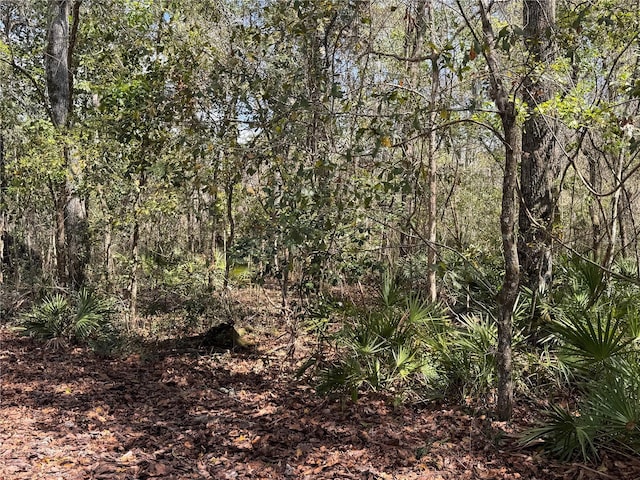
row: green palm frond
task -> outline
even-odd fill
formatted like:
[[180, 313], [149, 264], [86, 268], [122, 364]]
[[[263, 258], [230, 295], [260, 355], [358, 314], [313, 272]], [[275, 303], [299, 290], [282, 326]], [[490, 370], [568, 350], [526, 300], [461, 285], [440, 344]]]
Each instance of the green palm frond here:
[[379, 291], [379, 296], [382, 303], [385, 307], [391, 307], [397, 304], [402, 299], [402, 292], [396, 280], [395, 274], [388, 270], [383, 273], [381, 289]]
[[71, 313], [69, 304], [66, 298], [60, 294], [56, 294], [46, 298], [38, 305], [34, 306], [32, 310], [24, 316], [18, 329], [26, 335], [31, 336], [40, 340], [50, 340], [56, 338], [64, 338], [68, 336], [68, 330], [71, 320]]
[[85, 342], [97, 335], [108, 323], [108, 316], [111, 311], [110, 305], [88, 289], [81, 289], [77, 294], [69, 298], [59, 293], [46, 298], [23, 317], [18, 330], [25, 334], [39, 339], [48, 341], [49, 346], [58, 348], [73, 342]]
[[598, 419], [601, 430], [609, 437], [619, 440], [623, 443], [630, 443], [635, 445], [636, 451], [640, 448], [640, 367], [636, 359], [631, 356], [618, 364], [616, 369], [600, 381], [591, 384], [585, 402], [587, 407]]
[[77, 307], [73, 325], [73, 333], [76, 339], [80, 341], [86, 341], [100, 330], [104, 323], [111, 309], [109, 304], [87, 288], [82, 288], [77, 295]]
[[418, 371], [422, 370], [424, 365], [428, 363], [425, 359], [420, 358], [417, 351], [403, 345], [401, 345], [392, 351], [393, 361], [394, 361], [393, 370], [394, 374], [397, 374], [403, 380]]
[[597, 449], [595, 444], [597, 431], [588, 417], [575, 415], [561, 407], [554, 405], [546, 413], [550, 421], [544, 426], [532, 429], [525, 434], [521, 441], [524, 445], [528, 445], [538, 440], [542, 440], [547, 450], [563, 460], [568, 460], [580, 453], [584, 461], [597, 457]]
[[428, 302], [418, 295], [409, 295], [406, 300], [406, 315], [408, 324], [420, 328], [426, 328], [429, 332], [434, 330], [441, 331], [447, 328], [449, 321], [448, 316], [444, 308], [441, 304]]
[[570, 358], [574, 358], [578, 367], [588, 369], [592, 366], [602, 366], [603, 363], [607, 363], [625, 351], [631, 342], [627, 336], [624, 322], [620, 319], [616, 319], [612, 313], [604, 314], [597, 312], [593, 315], [589, 315], [582, 318], [571, 317], [563, 320], [557, 321], [554, 328], [557, 335], [564, 341], [563, 352]]
[[571, 266], [576, 275], [574, 278], [580, 282], [575, 287], [575, 291], [579, 291], [585, 289], [588, 294], [588, 305], [592, 305], [596, 303], [599, 298], [606, 289], [607, 285], [605, 274], [605, 270], [599, 266], [596, 262], [591, 262], [579, 257], [574, 257], [571, 261]]
[[350, 345], [356, 354], [365, 355], [374, 355], [384, 350], [386, 346], [384, 338], [377, 335], [373, 332], [362, 332], [362, 334], [353, 339], [350, 343]]

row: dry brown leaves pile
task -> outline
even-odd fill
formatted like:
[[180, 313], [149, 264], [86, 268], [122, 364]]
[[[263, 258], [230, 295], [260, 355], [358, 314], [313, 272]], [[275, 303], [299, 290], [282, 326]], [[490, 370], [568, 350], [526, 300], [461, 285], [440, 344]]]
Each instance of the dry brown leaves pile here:
[[82, 349], [55, 352], [3, 329], [1, 333], [0, 356], [2, 383], [0, 402], [0, 479], [249, 479], [506, 479], [640, 479], [640, 463], [630, 459], [605, 459], [597, 466], [555, 463], [533, 449], [520, 449], [512, 432], [523, 426], [517, 422], [508, 427], [483, 416], [471, 416], [462, 409], [440, 406], [394, 409], [380, 398], [368, 397], [355, 404], [344, 405], [317, 397], [310, 386], [296, 380], [283, 365], [285, 349], [267, 341], [250, 353], [205, 354], [181, 353], [145, 359], [138, 356], [116, 359], [104, 359]]

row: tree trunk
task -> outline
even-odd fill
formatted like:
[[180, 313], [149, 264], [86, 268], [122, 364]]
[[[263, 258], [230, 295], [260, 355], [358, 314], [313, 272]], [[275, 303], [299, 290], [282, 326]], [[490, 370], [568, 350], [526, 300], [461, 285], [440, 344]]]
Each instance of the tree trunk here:
[[502, 191], [502, 207], [500, 219], [505, 267], [505, 275], [499, 296], [500, 314], [498, 325], [498, 348], [497, 355], [498, 377], [498, 415], [501, 420], [507, 420], [511, 418], [513, 403], [512, 359], [512, 316], [519, 289], [520, 268], [515, 234], [517, 218], [517, 179], [518, 165], [521, 155], [521, 131], [516, 122], [516, 109], [513, 102], [509, 102], [506, 109], [500, 113], [501, 120], [505, 135], [505, 167]]
[[51, 119], [55, 127], [59, 129], [66, 129], [70, 107], [71, 98], [70, 85], [70, 74], [68, 61], [69, 45], [69, 28], [70, 0], [49, 0], [48, 7], [50, 22], [48, 29], [46, 53], [45, 58], [47, 89], [50, 103]]
[[103, 268], [102, 277], [106, 286], [107, 291], [111, 293], [113, 292], [115, 276], [115, 268], [112, 248], [113, 250], [113, 221], [112, 216], [109, 211], [109, 207], [104, 196], [102, 189], [98, 189], [98, 196], [101, 207], [101, 214], [105, 221], [102, 241], [103, 245], [103, 249], [102, 268]]
[[89, 260], [89, 243], [86, 201], [75, 192], [77, 180], [80, 174], [76, 170], [75, 166], [76, 162], [72, 160], [69, 149], [65, 147], [65, 154], [69, 168], [68, 179], [65, 186], [67, 199], [65, 203], [64, 214], [66, 241], [66, 254], [68, 281], [69, 286], [76, 291], [85, 283], [85, 273]]
[[131, 252], [131, 261], [132, 263], [131, 268], [129, 290], [129, 320], [130, 326], [136, 325], [137, 311], [138, 285], [138, 273], [140, 260], [139, 251], [139, 222], [136, 217], [134, 223], [131, 238], [130, 250]]
[[[599, 199], [593, 196], [588, 199], [589, 205], [589, 213], [591, 221], [591, 247], [593, 259], [597, 261], [601, 258], [602, 228], [601, 213], [599, 206]], [[602, 190], [602, 177], [597, 156], [588, 156], [589, 166], [589, 181], [592, 188], [599, 192]]]
[[[435, 243], [437, 239], [436, 220], [437, 216], [436, 161], [436, 147], [437, 143], [436, 126], [437, 114], [436, 105], [440, 84], [440, 71], [438, 65], [438, 56], [435, 52], [431, 57], [431, 81], [429, 93], [429, 117], [427, 141], [427, 164], [425, 170], [422, 149], [411, 141], [407, 146], [407, 154], [411, 160], [417, 159], [418, 176], [420, 184], [426, 188], [419, 188], [423, 193], [426, 189], [426, 203], [427, 210], [426, 221], [427, 257], [428, 268], [427, 275], [427, 295], [430, 301], [435, 302], [437, 298], [436, 269], [436, 254]], [[406, 21], [405, 32], [405, 45], [404, 52], [406, 59], [406, 66], [411, 88], [418, 90], [419, 71], [415, 59], [422, 56], [427, 33], [429, 29], [431, 43], [435, 46], [436, 30], [432, 2], [428, 0], [415, 0], [408, 3], [405, 17]], [[408, 253], [406, 233], [401, 232], [401, 257]], [[402, 205], [406, 205], [405, 194], [402, 194]]]
[[112, 241], [112, 226], [110, 221], [105, 230], [103, 239], [104, 251], [104, 264], [103, 262], [105, 284], [108, 292], [112, 292], [113, 290], [115, 276], [114, 263], [112, 251], [113, 242]]
[[[437, 143], [436, 128], [436, 122], [438, 115], [436, 106], [440, 88], [440, 70], [438, 66], [438, 55], [434, 53], [431, 58], [431, 77], [429, 127], [430, 129], [428, 140], [428, 178], [427, 182], [428, 188], [428, 207], [427, 222], [428, 254], [427, 258], [428, 262], [428, 297], [431, 302], [435, 302], [437, 298], [436, 267], [436, 257], [437, 225], [436, 221], [437, 217], [437, 179], [436, 175], [437, 171], [436, 150]], [[435, 46], [436, 28], [435, 19], [432, 2], [430, 3], [431, 43]]]
[[55, 246], [56, 274], [58, 282], [63, 286], [67, 285], [68, 281], [67, 270], [67, 265], [65, 221], [65, 207], [67, 200], [67, 195], [66, 184], [52, 186], [51, 191], [53, 198], [55, 213]]
[[[86, 207], [85, 201], [78, 195], [76, 186], [80, 173], [79, 162], [73, 158], [70, 148], [62, 142], [61, 149], [68, 178], [54, 188], [56, 216], [56, 240], [58, 281], [63, 285], [76, 289], [84, 283], [86, 266], [89, 259], [89, 244]], [[45, 57], [45, 66], [51, 121], [59, 132], [65, 135], [70, 123], [72, 108], [73, 75], [70, 69], [79, 21], [79, 1], [72, 2], [68, 0], [49, 0], [48, 5], [49, 24], [47, 34], [47, 43]], [[69, 18], [73, 8], [73, 23], [70, 31]]]
[[139, 212], [141, 205], [143, 192], [146, 182], [146, 177], [143, 171], [139, 179], [138, 189], [134, 203], [134, 212], [133, 227], [130, 245], [131, 267], [129, 289], [129, 315], [130, 326], [137, 326], [137, 309], [138, 287], [138, 276], [140, 263], [139, 244], [140, 237], [139, 233], [140, 229]]
[[624, 183], [621, 186], [620, 208], [618, 214], [618, 220], [620, 236], [620, 254], [623, 259], [627, 259], [628, 253], [629, 241], [628, 237], [627, 224], [626, 220], [627, 214], [631, 212], [631, 206], [629, 202], [629, 195]]
[[496, 358], [498, 375], [497, 412], [499, 419], [505, 421], [511, 418], [513, 407], [512, 352], [512, 315], [519, 288], [520, 270], [516, 237], [516, 225], [518, 216], [517, 185], [518, 166], [522, 156], [522, 140], [521, 131], [517, 123], [517, 113], [516, 106], [511, 94], [506, 88], [499, 74], [501, 70], [498, 57], [494, 49], [495, 39], [492, 26], [489, 20], [485, 4], [480, 0], [479, 4], [485, 46], [484, 54], [488, 65], [491, 95], [500, 116], [504, 134], [505, 162], [502, 190], [502, 201], [500, 219], [505, 270], [505, 274], [498, 298], [500, 310], [498, 322], [498, 342]]
[[619, 223], [618, 218], [620, 214], [620, 198], [622, 190], [622, 174], [624, 163], [624, 149], [618, 156], [614, 182], [616, 189], [611, 202], [611, 217], [610, 224], [608, 229], [609, 233], [609, 243], [603, 260], [603, 264], [606, 269], [610, 269], [613, 263], [614, 257], [615, 247], [618, 241], [618, 229]]
[[[59, 131], [66, 128], [70, 102], [68, 56], [69, 25], [68, 20], [70, 10], [68, 1], [49, 0], [48, 7], [50, 22], [48, 29], [45, 63], [48, 95], [49, 99], [51, 120], [53, 124]], [[54, 200], [55, 212], [57, 281], [62, 285], [68, 285], [65, 221], [65, 209], [67, 201], [67, 186], [63, 183], [52, 187], [52, 193]]]
[[234, 185], [233, 181], [229, 181], [226, 187], [226, 214], [228, 226], [228, 235], [225, 244], [225, 262], [224, 285], [224, 289], [229, 286], [231, 267], [231, 258], [230, 251], [235, 240], [235, 220], [233, 214], [233, 193]]
[[522, 143], [522, 159], [520, 177], [522, 207], [519, 216], [519, 227], [518, 250], [520, 262], [522, 266], [523, 282], [536, 293], [547, 291], [550, 285], [552, 273], [551, 231], [556, 201], [553, 189], [553, 179], [559, 174], [559, 159], [556, 146], [557, 123], [550, 117], [541, 115], [538, 106], [553, 97], [553, 85], [540, 71], [540, 65], [546, 66], [555, 60], [555, 46], [553, 38], [555, 23], [555, 0], [525, 0], [523, 14], [525, 46], [529, 55], [529, 72], [523, 83], [523, 100], [527, 107], [527, 118], [524, 124]]
[[5, 237], [7, 217], [7, 210], [5, 194], [7, 187], [5, 162], [4, 149], [4, 137], [0, 132], [0, 285], [4, 284], [5, 258]]

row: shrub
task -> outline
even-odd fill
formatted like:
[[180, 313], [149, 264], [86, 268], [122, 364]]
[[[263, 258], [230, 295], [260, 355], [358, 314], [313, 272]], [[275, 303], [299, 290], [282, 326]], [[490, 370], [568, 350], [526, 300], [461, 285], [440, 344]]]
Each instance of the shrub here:
[[438, 395], [459, 400], [469, 396], [485, 395], [494, 387], [496, 376], [495, 353], [497, 334], [496, 324], [488, 316], [478, 315], [465, 315], [460, 318], [460, 325], [449, 323], [443, 331], [432, 336], [429, 342], [430, 351], [439, 374], [432, 390], [434, 395]]
[[[398, 401], [418, 385], [423, 385], [436, 374], [429, 359], [425, 333], [432, 322], [443, 315], [439, 307], [427, 303], [414, 296], [405, 297], [397, 286], [393, 276], [386, 274], [379, 292], [379, 304], [368, 310], [349, 309], [339, 331], [327, 336], [329, 311], [322, 311], [322, 322], [314, 321], [316, 326], [322, 334], [322, 339], [333, 347], [329, 350], [336, 352], [335, 358], [325, 360], [322, 354], [317, 353], [303, 366], [304, 371], [313, 363], [317, 363], [317, 391], [322, 394], [335, 393], [357, 399], [362, 392], [371, 391], [391, 393]], [[328, 350], [322, 344], [318, 350], [324, 353]]]
[[[333, 336], [327, 335], [330, 313], [324, 310], [320, 321], [313, 322], [322, 340], [317, 353], [302, 367], [302, 372], [314, 363], [320, 366], [316, 387], [321, 394], [335, 393], [356, 399], [362, 391], [390, 392], [398, 398], [414, 393], [431, 398], [464, 399], [468, 396], [481, 396], [490, 394], [495, 387], [496, 377], [495, 351], [497, 342], [497, 324], [489, 313], [463, 314], [452, 320], [440, 305], [427, 303], [418, 296], [405, 294], [398, 286], [391, 274], [383, 276], [376, 307], [371, 310], [348, 311], [340, 329]], [[325, 351], [337, 352], [335, 358], [324, 361]], [[522, 342], [522, 334], [515, 335], [515, 343]], [[325, 348], [327, 341], [332, 348]]]
[[423, 348], [422, 336], [419, 332], [425, 311], [407, 306], [403, 309], [388, 307], [376, 312], [371, 312], [365, 316], [349, 319], [335, 337], [339, 358], [321, 369], [318, 390], [322, 394], [337, 392], [349, 395], [355, 400], [362, 391], [382, 391], [394, 394], [398, 398], [404, 395], [410, 387], [431, 377], [434, 373]]
[[604, 272], [591, 262], [581, 259], [572, 259], [560, 271], [560, 284], [553, 299], [554, 303], [550, 309], [552, 319], [548, 325], [548, 344], [554, 346], [559, 360], [572, 372], [567, 378], [578, 395], [572, 409], [553, 405], [547, 413], [547, 423], [530, 431], [523, 439], [525, 445], [541, 438], [549, 451], [564, 459], [580, 456], [585, 460], [596, 458], [601, 448], [625, 448], [636, 454], [640, 453], [640, 346], [638, 342], [638, 315], [637, 306], [640, 301], [640, 290], [637, 285], [605, 278]]
[[609, 446], [627, 449], [631, 454], [640, 454], [640, 368], [637, 359], [629, 362], [615, 374], [612, 373], [594, 381], [583, 384], [583, 396], [574, 411], [554, 405], [546, 412], [547, 420], [545, 425], [531, 430], [524, 436], [523, 442], [527, 444], [539, 439], [543, 440], [547, 450], [564, 461], [579, 456], [585, 461], [596, 458], [600, 449]]
[[111, 304], [89, 289], [83, 288], [69, 298], [59, 293], [45, 298], [42, 302], [34, 306], [29, 313], [24, 315], [17, 330], [24, 334], [46, 342], [53, 348], [58, 348], [74, 344], [87, 344], [103, 340], [110, 331], [110, 315], [112, 311]]

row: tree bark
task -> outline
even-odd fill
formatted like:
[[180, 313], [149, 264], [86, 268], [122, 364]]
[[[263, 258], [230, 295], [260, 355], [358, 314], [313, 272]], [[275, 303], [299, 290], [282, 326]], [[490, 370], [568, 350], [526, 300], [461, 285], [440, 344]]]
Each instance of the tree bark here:
[[502, 207], [500, 220], [505, 266], [505, 274], [498, 300], [500, 305], [500, 315], [498, 323], [498, 348], [497, 355], [498, 377], [498, 415], [501, 420], [507, 420], [511, 418], [513, 406], [512, 355], [512, 315], [519, 288], [520, 269], [515, 231], [518, 213], [517, 200], [517, 178], [518, 166], [521, 156], [521, 131], [516, 122], [516, 110], [513, 102], [509, 102], [506, 109], [500, 113], [501, 120], [505, 135], [505, 167], [502, 190]]
[[58, 282], [61, 286], [67, 285], [68, 278], [67, 273], [66, 235], [65, 222], [65, 207], [67, 199], [66, 183], [56, 185], [51, 185], [51, 191], [55, 212], [55, 248], [56, 274]]
[[617, 161], [614, 183], [616, 189], [611, 202], [611, 217], [610, 224], [608, 229], [609, 233], [609, 242], [603, 261], [603, 266], [608, 270], [610, 270], [613, 263], [615, 248], [618, 241], [618, 232], [620, 209], [620, 199], [622, 191], [622, 175], [624, 163], [624, 148], [619, 155]]
[[5, 193], [7, 188], [6, 173], [4, 150], [4, 136], [0, 132], [0, 285], [4, 284], [5, 258], [5, 237], [7, 217], [7, 211]]
[[[431, 68], [431, 82], [429, 92], [429, 117], [427, 141], [427, 164], [425, 170], [422, 148], [411, 141], [407, 146], [407, 155], [412, 159], [417, 159], [418, 177], [424, 188], [420, 188], [421, 192], [426, 190], [426, 217], [427, 261], [428, 265], [427, 278], [427, 297], [432, 303], [437, 300], [436, 266], [437, 216], [437, 190], [436, 175], [437, 171], [436, 152], [437, 139], [436, 130], [436, 122], [438, 114], [436, 107], [440, 85], [440, 70], [438, 66], [438, 54], [433, 52], [430, 56]], [[414, 0], [408, 4], [405, 16], [406, 23], [404, 56], [408, 59], [414, 59], [422, 56], [426, 36], [429, 30], [431, 44], [435, 45], [436, 34], [432, 0]], [[418, 89], [419, 72], [415, 61], [405, 61], [411, 88]], [[408, 253], [406, 234], [401, 231], [401, 257]], [[405, 193], [401, 203], [405, 205]]]
[[131, 267], [129, 289], [129, 325], [132, 327], [137, 325], [137, 309], [138, 287], [138, 274], [140, 261], [139, 248], [139, 222], [137, 216], [134, 222], [130, 245]]
[[131, 267], [129, 283], [129, 318], [130, 326], [137, 326], [137, 307], [140, 261], [139, 242], [140, 244], [140, 211], [143, 199], [144, 192], [146, 185], [146, 173], [142, 171], [139, 177], [135, 194], [135, 199], [133, 203], [133, 225], [130, 243], [130, 255]]
[[519, 216], [518, 254], [522, 268], [523, 282], [536, 293], [548, 291], [552, 276], [552, 242], [551, 231], [556, 205], [556, 200], [553, 188], [553, 178], [559, 174], [559, 158], [556, 144], [557, 124], [552, 118], [541, 114], [538, 107], [553, 97], [553, 86], [546, 76], [544, 67], [555, 61], [556, 50], [553, 38], [556, 4], [555, 0], [524, 0], [523, 15], [525, 46], [529, 55], [529, 73], [525, 78], [523, 84], [523, 100], [527, 107], [527, 116], [522, 137], [522, 158], [520, 174], [521, 199], [522, 205]]
[[516, 226], [518, 217], [517, 184], [518, 167], [522, 156], [522, 133], [517, 123], [517, 110], [512, 94], [507, 90], [499, 73], [500, 67], [498, 56], [494, 49], [495, 38], [485, 4], [480, 0], [479, 5], [485, 46], [484, 53], [489, 69], [490, 92], [499, 114], [504, 134], [505, 160], [502, 189], [502, 199], [500, 221], [505, 269], [505, 273], [498, 299], [500, 310], [498, 322], [497, 368], [498, 378], [497, 401], [497, 412], [499, 419], [505, 421], [510, 419], [513, 411], [512, 348], [512, 316], [519, 289], [520, 271], [516, 237]]
[[69, 171], [66, 183], [66, 192], [67, 200], [65, 204], [65, 213], [66, 252], [68, 280], [69, 286], [77, 291], [85, 282], [86, 267], [89, 261], [89, 243], [87, 209], [86, 200], [78, 194], [76, 184], [80, 174], [75, 167], [76, 162], [72, 160], [70, 150], [65, 148]]
[[[89, 245], [86, 204], [77, 191], [77, 181], [80, 175], [80, 166], [73, 157], [70, 147], [62, 141], [61, 149], [68, 178], [54, 188], [55, 201], [56, 243], [58, 280], [62, 285], [77, 289], [84, 283], [86, 266], [89, 259]], [[71, 64], [79, 20], [80, 1], [58, 0], [49, 0], [48, 7], [49, 23], [47, 33], [47, 43], [45, 55], [45, 65], [48, 95], [52, 123], [62, 135], [66, 135], [70, 124], [72, 106], [73, 76], [71, 70]], [[69, 19], [73, 10], [73, 23], [70, 30]]]
[[[427, 181], [428, 189], [427, 234], [429, 243], [427, 259], [428, 261], [428, 297], [431, 302], [435, 302], [437, 298], [436, 267], [436, 256], [437, 252], [435, 246], [437, 239], [437, 176], [436, 178], [437, 169], [436, 146], [437, 146], [436, 125], [438, 114], [436, 106], [440, 88], [440, 70], [438, 66], [439, 55], [433, 53], [431, 59], [431, 80], [429, 126], [430, 130], [428, 140], [428, 177]], [[429, 5], [430, 12], [431, 34], [431, 43], [435, 46], [436, 26], [432, 1]]]
[[226, 218], [228, 225], [228, 235], [225, 244], [225, 262], [224, 283], [223, 285], [225, 289], [229, 286], [230, 279], [231, 265], [232, 260], [231, 255], [231, 249], [235, 241], [235, 221], [233, 213], [233, 195], [234, 183], [231, 179], [226, 186]]
[[66, 128], [71, 99], [70, 84], [70, 72], [68, 63], [69, 43], [69, 28], [70, 2], [66, 0], [49, 0], [48, 7], [50, 22], [48, 29], [45, 59], [47, 86], [51, 112], [51, 119], [55, 127], [62, 129]]
[[[70, 100], [68, 58], [68, 44], [69, 26], [68, 19], [70, 11], [68, 1], [48, 0], [48, 12], [50, 20], [47, 36], [47, 44], [45, 56], [45, 64], [48, 96], [52, 123], [59, 131], [66, 128]], [[56, 258], [58, 282], [64, 286], [68, 283], [67, 268], [65, 218], [65, 209], [67, 201], [67, 189], [64, 183], [52, 186], [52, 194], [54, 199], [56, 240]]]
[[[591, 222], [591, 244], [592, 256], [594, 260], [599, 261], [601, 257], [602, 229], [601, 209], [599, 203], [601, 199], [593, 197], [588, 199], [589, 211]], [[602, 191], [602, 177], [598, 157], [589, 155], [588, 157], [589, 167], [589, 181], [591, 186], [597, 191]]]

